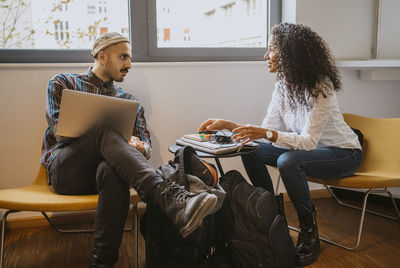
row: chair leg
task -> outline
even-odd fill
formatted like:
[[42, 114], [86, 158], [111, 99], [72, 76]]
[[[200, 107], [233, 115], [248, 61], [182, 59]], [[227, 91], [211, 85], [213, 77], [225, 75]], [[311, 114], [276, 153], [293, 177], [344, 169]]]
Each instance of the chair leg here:
[[[50, 219], [46, 213], [42, 211], [42, 214], [46, 219], [49, 223], [51, 227], [57, 231], [57, 232], [65, 234], [78, 233], [87, 233], [94, 232], [94, 229], [62, 229], [56, 226], [52, 220]], [[133, 213], [132, 222], [132, 226], [127, 228], [124, 228], [124, 231], [128, 232], [133, 230], [135, 227], [135, 210]], [[134, 210], [137, 205], [135, 203]]]
[[398, 217], [397, 220], [400, 221], [400, 213], [396, 203], [390, 191], [386, 190], [388, 189], [386, 187], [385, 189], [390, 197], [393, 205], [397, 214]]
[[49, 222], [50, 226], [58, 232], [66, 234], [73, 233], [85, 233], [92, 232], [95, 230], [93, 229], [61, 229], [56, 226], [48, 216], [45, 212], [41, 211], [42, 214], [46, 219]]
[[[353, 247], [349, 247], [345, 245], [339, 243], [328, 239], [321, 236], [319, 236], [319, 239], [325, 242], [341, 247], [345, 249], [353, 251], [354, 250], [357, 248], [360, 242], [362, 231], [365, 213], [366, 211], [366, 206], [368, 197], [371, 192], [372, 194], [372, 190], [368, 190], [370, 191], [367, 191], [364, 197], [362, 210], [360, 222], [359, 224], [358, 235], [356, 243]], [[296, 228], [288, 225], [288, 228], [295, 231], [299, 232], [299, 229]]]
[[139, 237], [138, 236], [139, 229], [138, 222], [138, 208], [137, 203], [136, 203], [133, 209], [134, 209], [133, 214], [134, 214], [135, 238], [135, 268], [138, 268], [139, 258], [138, 240]]
[[[387, 218], [394, 220], [400, 220], [400, 214], [396, 204], [389, 190], [379, 190], [371, 189], [366, 192], [364, 196], [363, 202], [363, 206], [361, 208], [341, 201], [337, 197], [330, 188], [329, 186], [325, 185], [325, 186], [338, 203], [344, 206], [349, 207], [355, 209], [361, 210], [361, 217], [358, 231], [358, 235], [356, 243], [353, 247], [349, 247], [331, 240], [325, 238], [320, 236], [320, 240], [344, 248], [348, 250], [355, 250], [359, 245], [361, 237], [364, 219], [366, 212]], [[371, 193], [384, 193], [388, 194], [391, 199], [396, 212], [398, 216], [397, 218], [384, 214], [366, 209], [367, 199]], [[288, 226], [290, 230], [291, 229], [298, 232], [299, 231], [296, 227]]]
[[[139, 258], [138, 250], [139, 252], [138, 245], [138, 215], [137, 202], [133, 208], [133, 222], [131, 227], [123, 229], [126, 231], [130, 231], [135, 229], [135, 268], [138, 268], [138, 256]], [[0, 268], [3, 268], [4, 262], [4, 252], [6, 233], [6, 222], [8, 215], [12, 213], [19, 212], [14, 210], [7, 210], [2, 217], [1, 241], [0, 256]], [[50, 219], [45, 212], [41, 212], [46, 219], [49, 223], [51, 227], [55, 229], [57, 232], [64, 233], [78, 233], [93, 232], [93, 229], [80, 229], [82, 230], [77, 229], [67, 230], [58, 228]]]
[[275, 195], [279, 194], [278, 193], [280, 183], [281, 179], [281, 175], [279, 173], [278, 177], [275, 190]]
[[[319, 239], [325, 242], [344, 248], [348, 250], [355, 250], [358, 246], [360, 242], [365, 214], [366, 212], [387, 218], [394, 220], [400, 221], [400, 213], [395, 201], [390, 191], [385, 188], [385, 190], [381, 190], [371, 189], [366, 192], [365, 193], [363, 201], [363, 205], [361, 208], [344, 202], [340, 200], [333, 192], [328, 185], [324, 184], [326, 188], [330, 193], [335, 200], [341, 205], [355, 209], [361, 210], [361, 216], [358, 233], [357, 242], [353, 247], [349, 247], [344, 245], [328, 239], [320, 236]], [[397, 215], [397, 218], [384, 214], [375, 211], [367, 210], [366, 207], [368, 196], [372, 193], [387, 193], [391, 200]], [[281, 177], [279, 173], [276, 189], [277, 193]], [[299, 232], [299, 229], [289, 225], [288, 226], [289, 229]]]
[[[397, 217], [390, 216], [385, 214], [370, 210], [367, 209], [366, 212], [397, 221], [400, 221], [400, 213], [395, 201], [390, 191], [389, 191], [385, 188], [384, 190], [374, 189], [370, 189], [371, 193], [382, 193], [387, 194], [390, 199], [391, 199], [392, 203], [397, 215]], [[324, 184], [325, 187], [339, 204], [348, 207], [355, 209], [362, 210], [362, 208], [346, 203], [342, 201], [334, 194], [332, 190], [328, 185]]]
[[[136, 202], [133, 208], [133, 218], [132, 226], [128, 228], [125, 228], [124, 231], [131, 231], [135, 228], [135, 268], [138, 268], [139, 259], [138, 238], [138, 207]], [[45, 212], [41, 212], [46, 219], [49, 223], [51, 227], [55, 229], [58, 232], [66, 234], [73, 233], [85, 233], [92, 232], [95, 230], [93, 229], [67, 229], [69, 230], [59, 228], [53, 223]]]
[[0, 268], [3, 268], [4, 264], [4, 252], [6, 233], [6, 224], [7, 216], [12, 213], [17, 212], [19, 211], [11, 210], [7, 210], [4, 214], [2, 218], [2, 223], [1, 238], [0, 263]]

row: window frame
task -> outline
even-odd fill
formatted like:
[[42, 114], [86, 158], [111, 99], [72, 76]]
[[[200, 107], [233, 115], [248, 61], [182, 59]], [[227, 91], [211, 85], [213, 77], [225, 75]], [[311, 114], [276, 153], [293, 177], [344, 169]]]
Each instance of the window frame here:
[[[131, 22], [131, 29], [135, 29], [133, 25], [138, 25], [139, 21], [147, 21], [146, 29], [142, 32], [143, 28], [141, 27], [132, 33], [133, 35], [134, 52], [134, 61], [143, 62], [155, 61], [162, 62], [205, 61], [257, 61], [262, 60], [265, 53], [266, 47], [256, 48], [198, 48], [158, 48], [157, 45], [156, 0], [149, 0], [147, 1], [133, 1], [133, 16]], [[270, 28], [281, 21], [281, 0], [267, 0], [267, 25], [268, 33], [268, 37]], [[138, 10], [142, 10], [141, 14]]]
[[[266, 48], [157, 48], [156, 21], [156, 0], [128, 0], [128, 12], [130, 20], [130, 38], [132, 45], [133, 62], [172, 62], [195, 61], [255, 61], [262, 60]], [[0, 49], [0, 63], [88, 63], [94, 61], [89, 49], [70, 49], [66, 50], [50, 49]], [[266, 0], [268, 16], [267, 27], [269, 29], [274, 25], [281, 21], [281, 0]]]
[[46, 49], [0, 49], [0, 63], [85, 63], [92, 62], [93, 58], [90, 53], [90, 49], [70, 49], [66, 50]]

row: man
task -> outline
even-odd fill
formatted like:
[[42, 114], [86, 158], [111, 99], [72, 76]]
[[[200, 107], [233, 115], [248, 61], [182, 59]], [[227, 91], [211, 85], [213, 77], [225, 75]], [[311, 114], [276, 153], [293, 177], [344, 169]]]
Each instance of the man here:
[[113, 81], [122, 82], [131, 67], [131, 47], [128, 39], [117, 33], [106, 33], [96, 40], [93, 47], [92, 54], [95, 60], [93, 67], [89, 68], [87, 72], [82, 74], [58, 74], [49, 81], [47, 92], [46, 118], [49, 126], [45, 131], [41, 162], [48, 171], [50, 184], [57, 193], [69, 195], [99, 193], [98, 205], [96, 213], [93, 259], [93, 267], [112, 267], [118, 258], [118, 254], [130, 201], [129, 186], [134, 187], [143, 201], [151, 201], [161, 207], [165, 214], [169, 216], [184, 238], [201, 224], [202, 219], [213, 209], [218, 199], [214, 194], [204, 193], [196, 195], [188, 192], [182, 187], [169, 180], [165, 180], [150, 166], [145, 157], [149, 158], [151, 152], [150, 141], [150, 135], [146, 128], [143, 106], [139, 106], [132, 139], [128, 144], [119, 133], [106, 125], [100, 125], [87, 132], [72, 143], [56, 142], [56, 130], [62, 93], [63, 89], [70, 89], [134, 100], [134, 97], [117, 86]]

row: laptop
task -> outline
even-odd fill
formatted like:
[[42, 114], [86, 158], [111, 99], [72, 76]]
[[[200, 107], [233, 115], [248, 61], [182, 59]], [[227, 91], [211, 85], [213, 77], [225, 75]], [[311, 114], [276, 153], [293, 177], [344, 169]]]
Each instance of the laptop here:
[[59, 117], [59, 121], [57, 126], [56, 135], [57, 141], [70, 141], [79, 137], [96, 125], [106, 124], [112, 127], [120, 133], [124, 137], [126, 141], [130, 141], [138, 109], [139, 103], [132, 100], [128, 100], [115, 97], [101, 95], [74, 90], [64, 89], [62, 93]]

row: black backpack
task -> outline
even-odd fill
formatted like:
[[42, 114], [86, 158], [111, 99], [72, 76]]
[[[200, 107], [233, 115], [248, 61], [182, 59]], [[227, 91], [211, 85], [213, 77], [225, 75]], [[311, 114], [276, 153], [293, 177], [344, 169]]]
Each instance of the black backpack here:
[[[284, 212], [280, 210], [278, 202], [274, 194], [262, 188], [250, 185], [242, 176], [238, 171], [230, 171], [220, 178], [221, 185], [226, 192], [226, 196], [222, 207], [218, 212], [218, 220], [220, 225], [225, 227], [220, 229], [223, 233], [227, 243], [228, 248], [229, 260], [235, 268], [270, 267], [293, 267], [295, 260], [295, 250], [293, 242], [290, 236], [286, 221], [284, 216]], [[278, 199], [283, 202], [282, 195]]]
[[[220, 178], [221, 185], [216, 182], [216, 169], [210, 164], [205, 162], [198, 157], [193, 148], [187, 146], [177, 151], [174, 161], [170, 161], [168, 165], [161, 166], [157, 171], [166, 178], [173, 180], [182, 185], [187, 186], [186, 174], [195, 175], [208, 185], [215, 185], [215, 188], [226, 191], [225, 197], [217, 212], [204, 218], [202, 225], [187, 237], [183, 239], [168, 217], [164, 215], [159, 207], [151, 203], [147, 203], [146, 211], [141, 220], [141, 231], [145, 239], [146, 259], [146, 268], [231, 268], [292, 267], [294, 263], [295, 252], [293, 243], [289, 234], [283, 211], [283, 204], [278, 202], [274, 194], [263, 189], [248, 184], [238, 171], [230, 171]], [[282, 195], [279, 199], [283, 202]]]
[[[226, 248], [224, 241], [218, 229], [216, 222], [216, 214], [209, 215], [203, 219], [202, 225], [187, 237], [183, 238], [168, 217], [164, 215], [160, 208], [156, 205], [149, 202], [140, 224], [142, 234], [145, 240], [146, 264], [147, 268], [190, 268], [194, 267], [203, 268], [219, 268], [228, 267], [225, 261], [227, 255], [224, 251]], [[189, 183], [185, 174], [190, 174], [199, 178], [215, 193], [219, 195], [220, 204], [215, 209], [219, 209], [222, 205], [225, 194], [218, 182], [217, 171], [213, 165], [200, 159], [192, 147], [188, 146], [179, 149], [176, 153], [174, 161], [170, 161], [167, 165], [160, 166], [156, 171], [164, 177], [170, 179], [184, 186], [189, 190]]]

